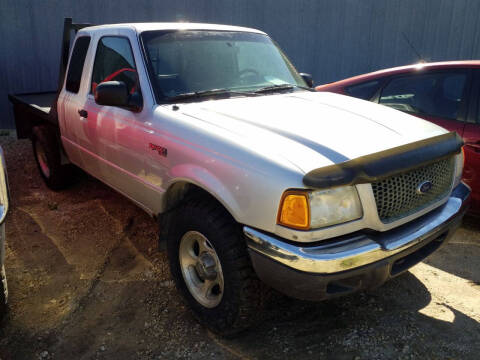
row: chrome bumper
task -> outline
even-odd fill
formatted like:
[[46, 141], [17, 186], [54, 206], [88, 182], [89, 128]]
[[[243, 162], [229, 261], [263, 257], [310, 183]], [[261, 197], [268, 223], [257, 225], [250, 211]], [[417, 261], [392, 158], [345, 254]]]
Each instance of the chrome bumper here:
[[354, 269], [380, 261], [407, 250], [423, 242], [426, 244], [437, 237], [451, 235], [451, 230], [457, 226], [466, 211], [470, 190], [465, 184], [461, 183], [454, 190], [450, 198], [445, 204], [420, 218], [394, 229], [382, 233], [378, 232], [359, 232], [349, 235], [323, 241], [312, 246], [303, 244], [297, 245], [245, 226], [244, 229], [249, 249], [254, 252], [286, 266], [294, 270], [315, 274], [332, 274]]

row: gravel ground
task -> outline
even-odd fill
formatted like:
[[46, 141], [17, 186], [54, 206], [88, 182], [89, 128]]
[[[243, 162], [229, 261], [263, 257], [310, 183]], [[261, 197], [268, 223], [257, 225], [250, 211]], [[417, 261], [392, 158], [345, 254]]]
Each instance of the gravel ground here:
[[45, 187], [35, 167], [30, 143], [2, 137], [1, 142], [6, 154], [13, 206], [6, 223], [7, 241], [6, 265], [10, 294], [10, 309], [0, 327], [0, 355], [1, 359], [199, 359], [209, 358], [230, 359], [306, 359], [317, 358], [340, 359], [478, 359], [480, 351], [480, 227], [477, 219], [468, 219], [449, 244], [406, 274], [373, 291], [320, 303], [303, 302], [276, 295], [268, 305], [258, 326], [234, 340], [226, 340], [215, 336], [199, 326], [176, 292], [170, 277], [165, 253], [157, 249], [156, 223], [129, 201], [96, 180], [84, 175], [70, 188], [61, 192], [52, 192]]

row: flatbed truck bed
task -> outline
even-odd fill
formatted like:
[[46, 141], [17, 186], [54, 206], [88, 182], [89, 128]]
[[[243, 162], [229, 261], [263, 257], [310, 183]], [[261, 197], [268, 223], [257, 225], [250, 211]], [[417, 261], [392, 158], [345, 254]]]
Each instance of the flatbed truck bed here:
[[[13, 105], [14, 114], [17, 132], [17, 138], [20, 139], [30, 138], [32, 134], [32, 129], [36, 126], [41, 124], [54, 126], [58, 128], [58, 120], [56, 108], [56, 104], [59, 90], [53, 90], [51, 91], [26, 93], [18, 94], [9, 94], [8, 97]], [[59, 84], [58, 89], [61, 89], [63, 84], [68, 60], [71, 41], [71, 31], [76, 32], [84, 27], [91, 26], [91, 24], [87, 24], [73, 23], [72, 18], [65, 18], [64, 23], [62, 46], [61, 53], [59, 79]]]
[[55, 116], [51, 116], [51, 110], [57, 96], [57, 91], [48, 91], [48, 92], [13, 94], [8, 95], [9, 99], [13, 105], [15, 119], [17, 132], [17, 137], [21, 139], [30, 137], [33, 126], [43, 123], [48, 122], [58, 126], [57, 117]]

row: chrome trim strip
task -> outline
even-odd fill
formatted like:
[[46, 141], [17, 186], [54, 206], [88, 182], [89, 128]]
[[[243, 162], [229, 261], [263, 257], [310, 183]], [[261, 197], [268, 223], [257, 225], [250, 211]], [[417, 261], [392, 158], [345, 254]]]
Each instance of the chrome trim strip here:
[[338, 241], [311, 247], [291, 244], [257, 230], [245, 226], [243, 230], [247, 238], [248, 247], [252, 250], [299, 271], [328, 274], [348, 270], [375, 262], [391, 256], [419, 243], [428, 238], [448, 229], [456, 218], [463, 215], [462, 206], [470, 191], [462, 182], [454, 191], [455, 195], [451, 196], [444, 206], [435, 210], [421, 218], [390, 231], [373, 235], [361, 234], [350, 237], [341, 237]]

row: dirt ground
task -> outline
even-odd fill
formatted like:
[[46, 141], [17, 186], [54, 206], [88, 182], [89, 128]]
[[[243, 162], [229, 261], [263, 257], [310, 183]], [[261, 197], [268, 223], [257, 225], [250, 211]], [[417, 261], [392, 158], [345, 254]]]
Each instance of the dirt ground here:
[[406, 274], [373, 291], [320, 303], [303, 302], [278, 295], [268, 305], [262, 322], [255, 328], [233, 340], [226, 340], [213, 335], [197, 324], [177, 293], [170, 278], [165, 253], [157, 249], [156, 223], [133, 204], [95, 179], [83, 175], [70, 189], [60, 192], [52, 192], [45, 187], [36, 169], [29, 141], [3, 140], [9, 176], [12, 204], [6, 226], [7, 240], [6, 265], [10, 295], [9, 311], [0, 328], [0, 359], [167, 359], [174, 358], [197, 359], [211, 358], [228, 359], [427, 359], [480, 359], [480, 223], [471, 217], [444, 248]]

